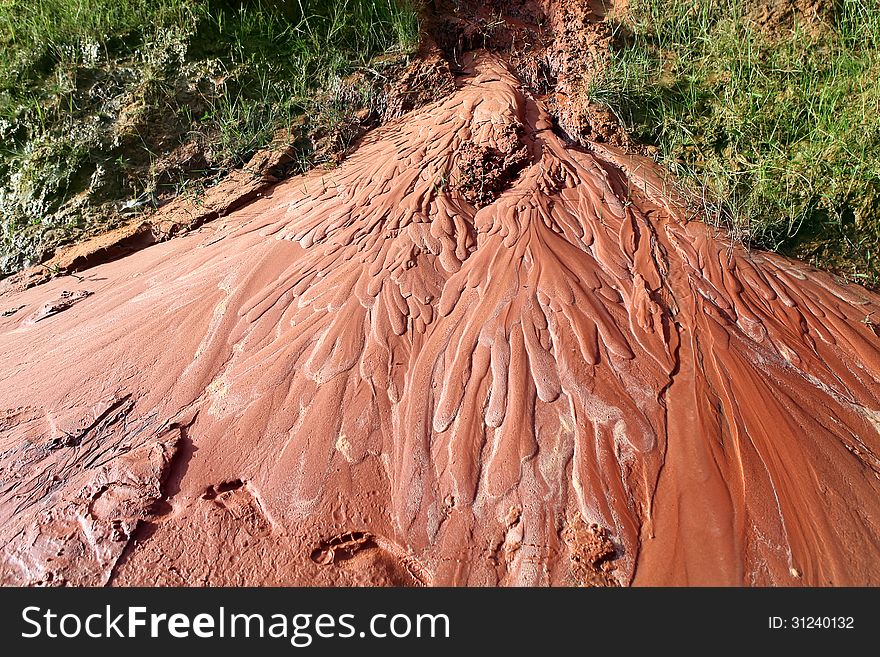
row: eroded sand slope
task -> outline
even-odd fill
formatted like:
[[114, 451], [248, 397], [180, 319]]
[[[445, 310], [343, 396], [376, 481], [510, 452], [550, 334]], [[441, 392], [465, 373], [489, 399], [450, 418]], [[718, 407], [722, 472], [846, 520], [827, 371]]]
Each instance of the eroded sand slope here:
[[133, 584], [880, 584], [880, 435], [880, 298], [785, 258], [745, 251], [699, 222], [686, 223], [651, 167], [596, 145], [589, 151], [569, 147], [552, 131], [549, 118], [498, 59], [479, 54], [454, 94], [371, 134], [343, 166], [281, 183], [265, 198], [198, 232], [71, 277], [0, 297], [0, 574], [4, 583]]

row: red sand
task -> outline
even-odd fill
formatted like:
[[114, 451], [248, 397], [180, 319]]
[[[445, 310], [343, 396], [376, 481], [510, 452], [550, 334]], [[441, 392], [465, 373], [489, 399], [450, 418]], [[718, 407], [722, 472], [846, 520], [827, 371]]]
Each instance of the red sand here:
[[[651, 166], [595, 144], [588, 152], [567, 146], [555, 135], [543, 107], [522, 93], [500, 60], [483, 54], [455, 94], [372, 133], [341, 167], [280, 183], [268, 196], [198, 231], [71, 277], [0, 297], [0, 338], [0, 578], [6, 584], [432, 584], [834, 584], [880, 584], [880, 338], [880, 298], [783, 257], [746, 251], [700, 222], [685, 223]], [[477, 189], [470, 177], [475, 152], [499, 168], [490, 189]]]

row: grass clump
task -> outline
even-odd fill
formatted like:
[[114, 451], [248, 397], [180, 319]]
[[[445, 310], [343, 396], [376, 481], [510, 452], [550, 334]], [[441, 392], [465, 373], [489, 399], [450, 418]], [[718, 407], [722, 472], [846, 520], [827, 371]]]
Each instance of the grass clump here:
[[[609, 67], [590, 84], [591, 99], [610, 108], [637, 140], [653, 146], [653, 152], [708, 208], [712, 217], [749, 243], [800, 257], [870, 286], [880, 285], [880, 46], [880, 5], [874, 0], [837, 0], [819, 15], [800, 12], [797, 3], [726, 0], [711, 3], [686, 0], [630, 0], [628, 15], [618, 17], [616, 46]], [[784, 6], [787, 11], [771, 14], [767, 8]]]
[[[204, 185], [243, 163], [285, 129], [293, 142], [323, 122], [330, 125], [338, 113], [367, 100], [370, 88], [351, 90], [339, 81], [357, 69], [368, 67], [376, 57], [411, 52], [418, 39], [417, 10], [408, 0], [0, 0], [0, 276], [47, 256], [58, 244], [114, 226], [130, 213], [155, 205], [193, 185]], [[308, 139], [300, 139], [303, 168], [314, 158]], [[322, 92], [346, 87], [344, 98]]]

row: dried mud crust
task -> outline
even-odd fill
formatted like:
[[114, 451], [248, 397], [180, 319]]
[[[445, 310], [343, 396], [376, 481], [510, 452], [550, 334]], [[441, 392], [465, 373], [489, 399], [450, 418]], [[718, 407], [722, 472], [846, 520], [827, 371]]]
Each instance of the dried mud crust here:
[[513, 184], [518, 173], [528, 164], [530, 156], [525, 144], [519, 138], [522, 127], [510, 123], [501, 130], [493, 147], [482, 146], [470, 141], [464, 143], [458, 148], [457, 157], [459, 162], [457, 178], [451, 183], [464, 198], [477, 207], [481, 207], [490, 204], [506, 189]]
[[569, 520], [562, 533], [562, 538], [569, 551], [569, 557], [572, 563], [571, 572], [573, 582], [579, 586], [617, 586], [618, 582], [613, 578], [614, 562], [617, 550], [606, 529], [595, 524], [589, 525], [579, 515]]
[[833, 18], [835, 11], [834, 2], [819, 0], [752, 0], [745, 4], [747, 14], [765, 33], [772, 35], [791, 30], [796, 26], [815, 32], [820, 32], [825, 29]]
[[381, 121], [386, 122], [398, 118], [406, 113], [442, 98], [455, 91], [455, 81], [450, 65], [436, 45], [426, 35], [419, 53], [409, 65], [391, 81], [387, 83], [384, 90], [385, 96], [380, 108]]
[[[467, 585], [676, 584], [781, 585], [878, 584], [880, 519], [880, 297], [784, 257], [750, 252], [700, 222], [688, 222], [651, 162], [598, 142], [579, 147], [561, 136], [544, 104], [496, 54], [463, 54], [455, 92], [371, 132], [340, 166], [287, 180], [211, 226], [73, 276], [0, 296], [0, 577], [4, 583], [158, 584]], [[479, 207], [451, 182], [469, 164], [479, 152], [508, 154], [519, 168]], [[27, 321], [47, 303], [58, 311]]]
[[[397, 55], [375, 58], [369, 66], [347, 77], [335, 88], [325, 91], [321, 98], [322, 103], [331, 108], [342, 106], [345, 111], [340, 112], [329, 124], [309, 133], [308, 137], [313, 146], [312, 161], [317, 165], [341, 163], [367, 132], [412, 110], [439, 99], [455, 90], [454, 77], [448, 63], [427, 35], [416, 54], [406, 60]], [[301, 122], [303, 129], [308, 127], [307, 116]]]
[[[15, 447], [14, 436], [27, 436], [29, 428], [45, 419], [30, 406], [6, 411], [0, 422], [5, 449], [0, 460], [5, 488], [2, 495], [7, 534], [3, 544], [0, 584], [40, 586], [100, 586], [108, 583], [118, 562], [145, 521], [153, 514], [157, 502], [163, 498], [162, 488], [176, 457], [179, 438], [176, 428], [145, 435], [132, 444], [132, 431], [126, 436], [118, 429], [127, 422], [134, 403], [129, 397], [108, 400], [91, 409], [68, 409], [67, 416], [53, 420], [54, 430], [43, 432], [39, 441], [24, 440]], [[28, 516], [36, 521], [22, 523]]]

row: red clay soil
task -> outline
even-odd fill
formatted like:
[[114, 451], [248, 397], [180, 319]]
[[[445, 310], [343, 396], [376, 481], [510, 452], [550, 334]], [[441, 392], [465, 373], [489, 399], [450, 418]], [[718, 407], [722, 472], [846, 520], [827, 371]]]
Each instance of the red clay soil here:
[[[702, 223], [688, 222], [651, 164], [600, 144], [574, 148], [554, 132], [549, 115], [495, 55], [465, 56], [455, 93], [372, 132], [340, 167], [281, 182], [264, 197], [200, 230], [103, 265], [0, 298], [0, 577], [5, 584], [133, 585], [354, 584], [439, 585], [707, 584], [794, 585], [880, 584], [880, 297], [781, 256], [749, 252]], [[475, 151], [502, 167], [478, 210], [458, 186]]]

